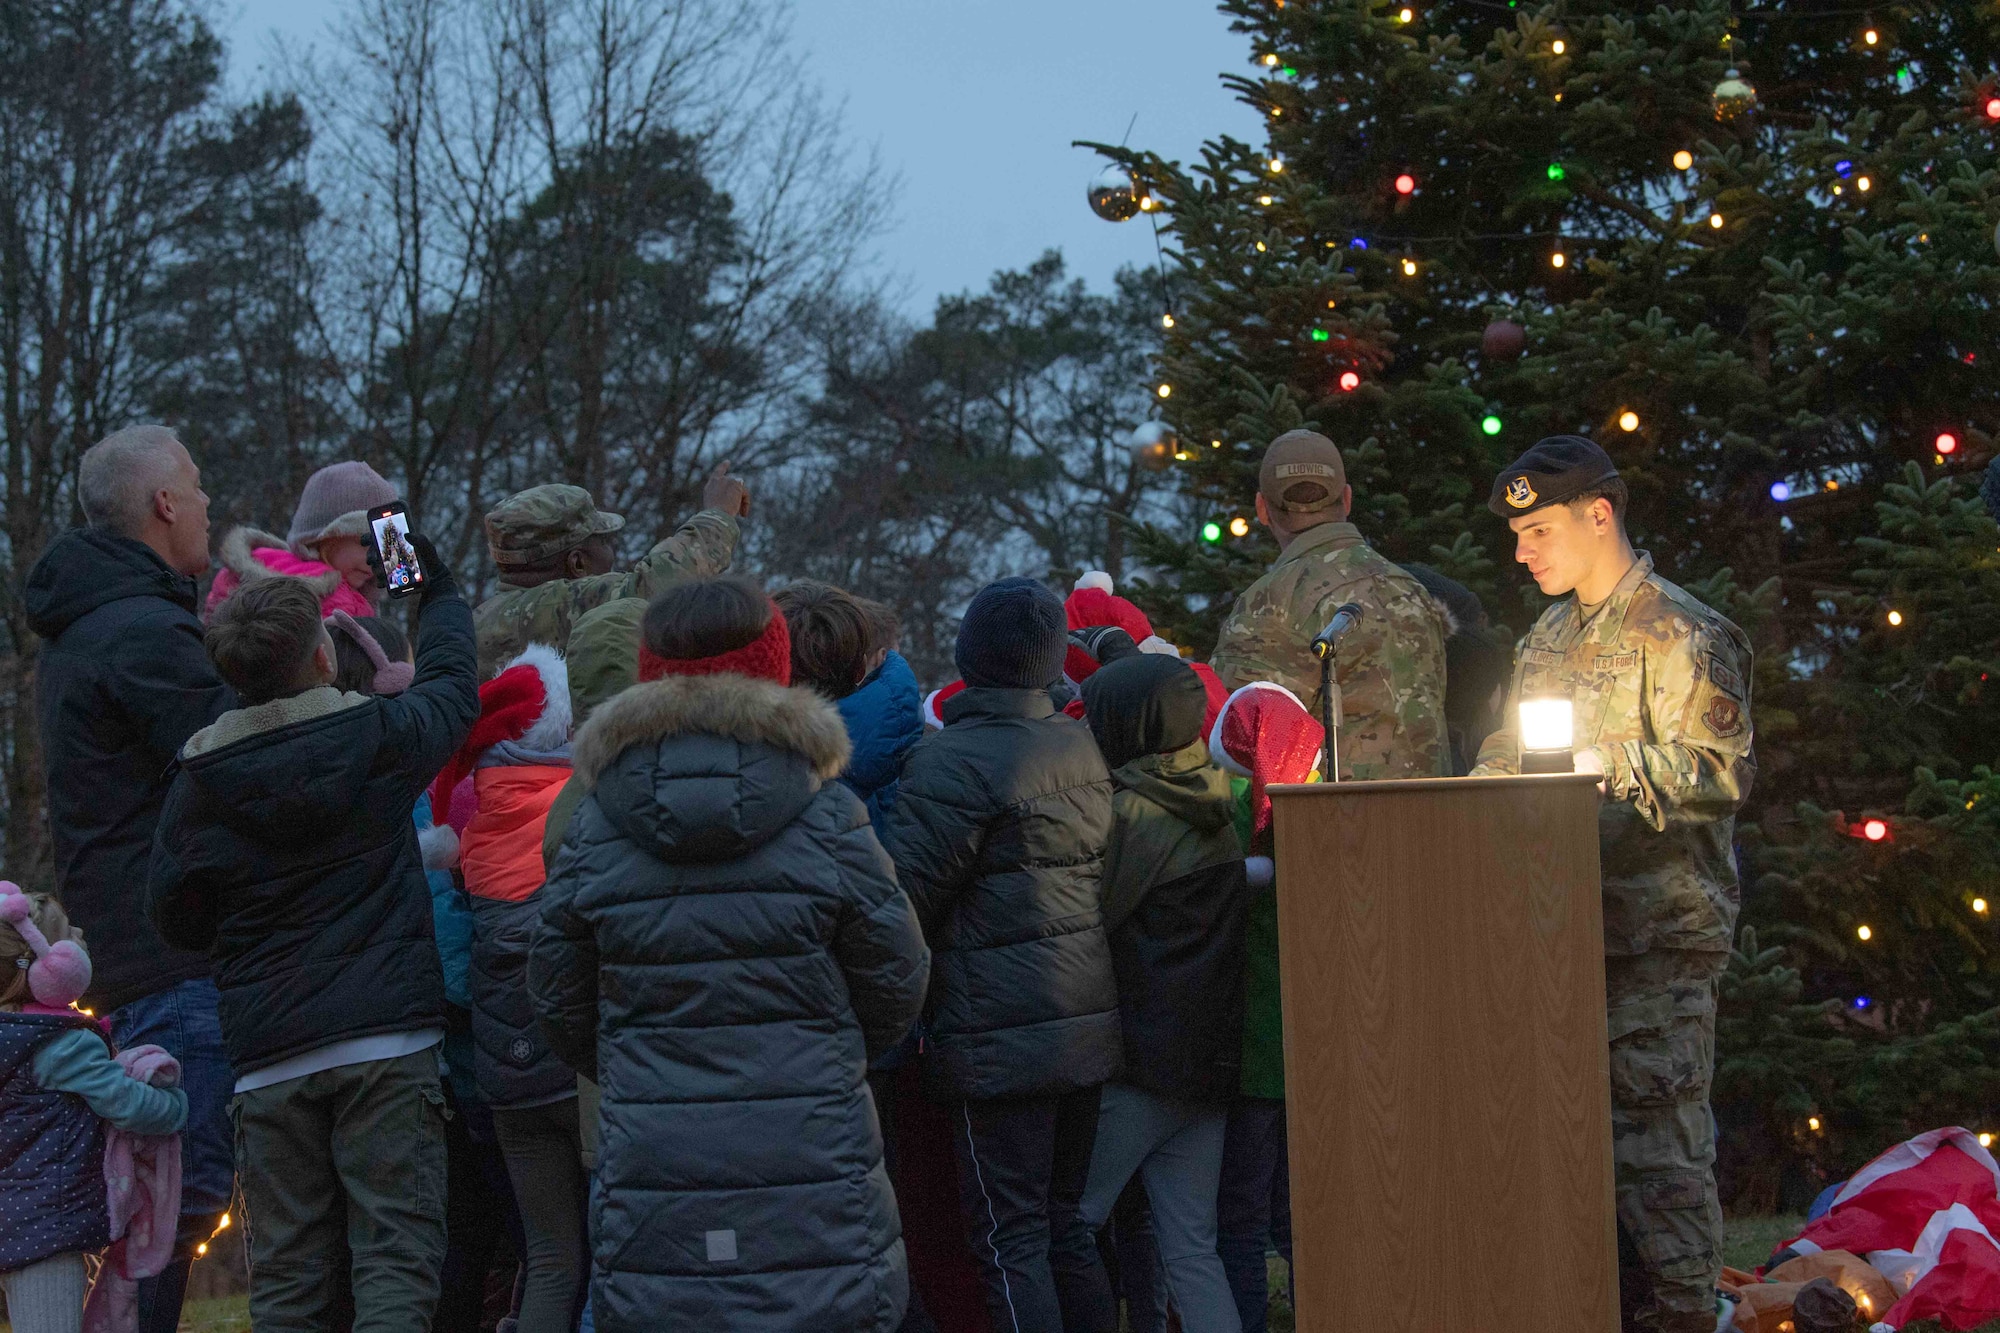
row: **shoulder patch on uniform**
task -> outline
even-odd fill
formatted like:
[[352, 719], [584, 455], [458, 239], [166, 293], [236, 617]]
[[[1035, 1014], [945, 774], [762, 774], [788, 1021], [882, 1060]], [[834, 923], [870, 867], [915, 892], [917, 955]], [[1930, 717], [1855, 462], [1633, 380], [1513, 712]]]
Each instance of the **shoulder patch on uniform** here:
[[1702, 715], [1701, 720], [1706, 728], [1719, 739], [1728, 739], [1740, 734], [1744, 727], [1741, 707], [1737, 701], [1723, 694], [1718, 693], [1712, 697], [1708, 707]]
[[1744, 683], [1741, 675], [1723, 662], [1717, 654], [1709, 653], [1707, 661], [1709, 678], [1717, 687], [1735, 698], [1740, 699], [1744, 693]]

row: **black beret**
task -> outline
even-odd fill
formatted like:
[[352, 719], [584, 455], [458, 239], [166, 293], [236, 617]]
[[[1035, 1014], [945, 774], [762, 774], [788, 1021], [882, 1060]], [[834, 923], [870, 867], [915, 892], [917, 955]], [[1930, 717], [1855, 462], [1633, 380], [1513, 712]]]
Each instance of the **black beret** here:
[[1612, 460], [1598, 445], [1580, 436], [1560, 435], [1541, 440], [1497, 476], [1489, 502], [1490, 511], [1504, 518], [1511, 518], [1597, 490], [1618, 475]]

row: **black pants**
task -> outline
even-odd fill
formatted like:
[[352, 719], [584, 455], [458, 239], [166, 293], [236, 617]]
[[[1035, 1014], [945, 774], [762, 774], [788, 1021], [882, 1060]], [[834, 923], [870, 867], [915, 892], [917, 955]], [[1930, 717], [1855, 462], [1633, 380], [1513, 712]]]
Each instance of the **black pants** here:
[[590, 1270], [586, 1228], [590, 1180], [582, 1165], [577, 1098], [571, 1096], [555, 1103], [524, 1109], [495, 1109], [494, 1126], [521, 1214], [526, 1251], [526, 1281], [519, 1314], [519, 1333], [567, 1333], [574, 1328], [584, 1302]]
[[1095, 1261], [1095, 1240], [1079, 1215], [1097, 1128], [1099, 1089], [1095, 1087], [1061, 1096], [961, 1102], [955, 1142], [964, 1215], [971, 1247], [981, 1266], [994, 1333], [1116, 1333], [1117, 1307], [1102, 1266]]

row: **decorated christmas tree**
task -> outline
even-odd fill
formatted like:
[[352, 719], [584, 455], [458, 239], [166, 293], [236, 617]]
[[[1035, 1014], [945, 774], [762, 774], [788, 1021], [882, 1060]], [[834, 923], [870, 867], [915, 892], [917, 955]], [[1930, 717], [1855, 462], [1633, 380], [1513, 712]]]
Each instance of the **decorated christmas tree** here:
[[[1159, 227], [1168, 260], [1157, 393], [1179, 436], [1180, 483], [1209, 515], [1195, 532], [1145, 531], [1138, 545], [1159, 575], [1136, 595], [1185, 642], [1205, 651], [1230, 598], [1258, 574], [1276, 549], [1249, 517], [1261, 447], [1284, 428], [1312, 423], [1347, 449], [1362, 532], [1391, 558], [1430, 562], [1478, 590], [1496, 619], [1524, 630], [1540, 601], [1511, 565], [1511, 537], [1483, 506], [1495, 470], [1541, 435], [1582, 432], [1609, 449], [1632, 488], [1631, 534], [1669, 576], [1737, 620], [1755, 640], [1759, 781], [1739, 824], [1747, 934], [1725, 998], [1718, 1108], [1755, 1157], [1731, 1179], [1771, 1202], [1936, 1121], [1995, 1119], [2000, 889], [1992, 681], [2000, 637], [2000, 535], [1974, 495], [2000, 421], [2000, 235], [2000, 7], [1973, 0], [1863, 8], [1786, 0], [1659, 4], [1517, 0], [1227, 0], [1250, 67], [1230, 83], [1265, 116], [1265, 142], [1214, 141], [1192, 165], [1116, 149], [1094, 204]], [[1955, 1070], [1920, 1087], [1912, 1068]]]

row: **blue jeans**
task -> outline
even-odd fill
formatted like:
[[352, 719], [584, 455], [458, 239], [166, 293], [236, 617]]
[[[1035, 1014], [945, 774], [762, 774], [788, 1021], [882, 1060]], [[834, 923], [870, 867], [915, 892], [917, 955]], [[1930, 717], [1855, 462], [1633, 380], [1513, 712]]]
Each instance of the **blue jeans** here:
[[1222, 1165], [1227, 1106], [1166, 1098], [1127, 1084], [1112, 1082], [1104, 1085], [1097, 1136], [1079, 1215], [1093, 1231], [1107, 1220], [1127, 1183], [1136, 1172], [1144, 1182], [1162, 1269], [1184, 1327], [1204, 1333], [1239, 1333], [1238, 1310], [1217, 1251], [1216, 1204]]
[[1266, 1333], [1268, 1300], [1267, 1251], [1275, 1247], [1290, 1266], [1291, 1243], [1285, 1103], [1281, 1100], [1245, 1097], [1230, 1106], [1224, 1144], [1224, 1160], [1218, 1204], [1219, 1251], [1239, 1313], [1244, 1333]]
[[223, 1041], [218, 1015], [219, 993], [212, 979], [192, 979], [131, 1002], [110, 1014], [113, 1038], [120, 1050], [143, 1044], [157, 1044], [178, 1060], [190, 1109], [183, 1134], [181, 1216], [215, 1218], [228, 1208], [234, 1185], [233, 1132], [228, 1110], [235, 1078]]

